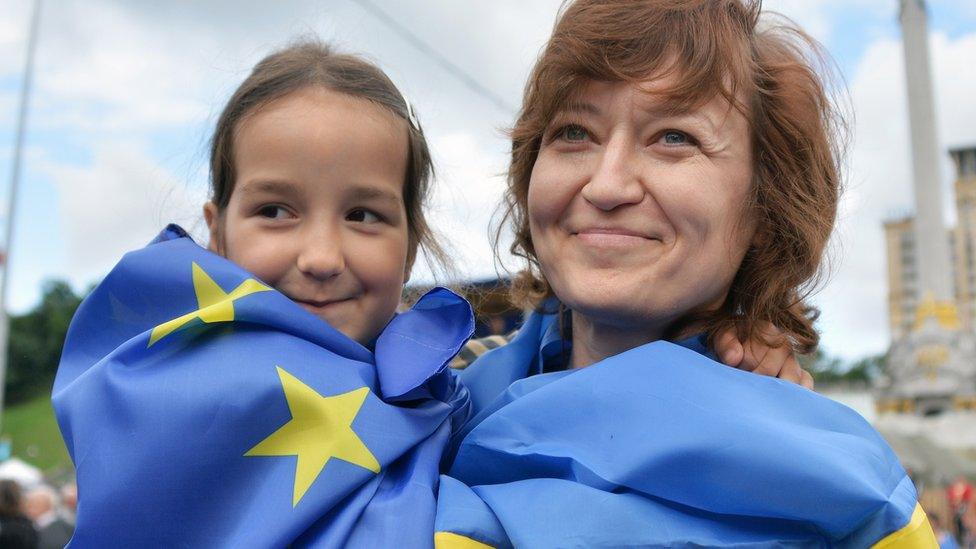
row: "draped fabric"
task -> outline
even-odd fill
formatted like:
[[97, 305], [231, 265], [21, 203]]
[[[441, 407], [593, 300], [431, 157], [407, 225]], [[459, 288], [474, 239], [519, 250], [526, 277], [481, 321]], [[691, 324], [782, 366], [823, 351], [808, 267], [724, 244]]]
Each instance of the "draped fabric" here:
[[533, 315], [510, 345], [490, 351], [457, 377], [445, 367], [474, 330], [468, 303], [440, 288], [392, 320], [369, 349], [351, 340], [237, 266], [200, 248], [173, 225], [145, 249], [128, 254], [82, 304], [70, 328], [54, 388], [54, 410], [77, 470], [80, 499], [73, 547], [283, 547], [428, 547], [432, 545], [473, 547], [708, 546], [869, 546], [883, 539], [887, 547], [924, 547], [932, 538], [913, 487], [888, 446], [855, 412], [800, 387], [721, 366], [705, 356], [701, 339], [641, 346], [579, 371], [544, 372], [567, 351], [553, 315]]
[[450, 434], [469, 417], [468, 394], [445, 367], [474, 330], [469, 304], [446, 289], [435, 289], [389, 323], [371, 350], [351, 340], [237, 266], [197, 246], [180, 228], [170, 225], [150, 246], [127, 255], [80, 306], [70, 328], [54, 388], [53, 401], [59, 425], [77, 470], [79, 503], [73, 547], [281, 547], [285, 546], [422, 547], [431, 545], [439, 464]]
[[797, 385], [728, 368], [704, 356], [700, 337], [678, 344], [658, 341], [620, 354], [583, 369], [538, 374], [559, 345], [557, 323], [553, 316], [534, 314], [509, 345], [489, 352], [458, 375], [470, 389], [476, 415], [456, 437], [446, 461], [449, 471], [441, 478], [436, 528], [439, 547], [597, 547], [637, 546], [654, 547], [770, 546], [799, 547], [868, 547], [884, 539], [898, 541], [889, 547], [927, 547], [935, 540], [918, 504], [914, 486], [884, 439], [854, 411]]

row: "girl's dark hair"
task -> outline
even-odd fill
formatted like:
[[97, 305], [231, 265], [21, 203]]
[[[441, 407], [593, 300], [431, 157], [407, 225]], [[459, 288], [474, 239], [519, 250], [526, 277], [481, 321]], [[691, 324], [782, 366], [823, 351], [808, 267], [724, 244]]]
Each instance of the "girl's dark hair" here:
[[512, 153], [503, 219], [512, 222], [514, 237], [510, 252], [525, 259], [528, 266], [513, 279], [513, 301], [524, 307], [537, 307], [554, 293], [540, 270], [530, 234], [527, 212], [528, 188], [544, 132], [558, 109], [589, 81], [641, 82], [649, 78], [675, 76], [676, 85], [661, 93], [683, 108], [700, 105], [719, 96], [741, 111], [750, 123], [753, 154], [753, 179], [749, 206], [757, 217], [757, 244], [749, 249], [735, 277], [724, 304], [719, 309], [692, 314], [673, 325], [667, 337], [676, 336], [687, 325], [703, 329], [712, 337], [726, 328], [736, 328], [742, 336], [762, 335], [756, 330], [766, 321], [781, 329], [797, 350], [806, 354], [815, 348], [820, 338], [812, 325], [818, 312], [805, 300], [820, 278], [820, 268], [835, 219], [841, 186], [841, 165], [848, 129], [834, 102], [831, 65], [823, 47], [784, 17], [760, 18], [760, 0], [576, 0], [565, 8], [527, 83], [522, 108], [512, 131]]
[[418, 245], [424, 249], [429, 259], [446, 266], [447, 260], [442, 248], [435, 240], [424, 214], [424, 206], [429, 196], [433, 171], [432, 161], [424, 134], [406, 99], [383, 71], [376, 66], [355, 55], [336, 53], [331, 46], [316, 40], [304, 39], [263, 58], [233, 94], [219, 117], [211, 143], [210, 168], [211, 200], [222, 213], [229, 202], [236, 181], [234, 140], [236, 131], [243, 119], [269, 103], [304, 88], [318, 87], [368, 100], [387, 109], [407, 122], [408, 131], [408, 161], [404, 181], [403, 194], [408, 224], [409, 262], [415, 258]]

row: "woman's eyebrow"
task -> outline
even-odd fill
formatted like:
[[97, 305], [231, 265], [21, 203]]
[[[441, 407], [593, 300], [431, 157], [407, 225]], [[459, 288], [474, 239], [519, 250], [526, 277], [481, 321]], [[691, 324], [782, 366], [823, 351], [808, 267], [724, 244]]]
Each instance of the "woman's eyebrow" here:
[[591, 103], [582, 101], [568, 101], [557, 109], [557, 114], [568, 113], [578, 114], [581, 113], [596, 115], [600, 115], [601, 111], [597, 106]]
[[643, 113], [652, 118], [659, 120], [674, 120], [692, 124], [702, 130], [717, 134], [722, 126], [716, 119], [715, 113], [703, 108], [693, 109], [676, 102], [663, 102], [654, 102], [642, 106]]

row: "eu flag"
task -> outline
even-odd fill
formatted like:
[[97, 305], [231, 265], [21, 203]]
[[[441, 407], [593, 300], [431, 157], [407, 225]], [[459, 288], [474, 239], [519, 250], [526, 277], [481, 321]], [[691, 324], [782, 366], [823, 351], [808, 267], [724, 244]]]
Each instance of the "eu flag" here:
[[148, 247], [128, 254], [80, 306], [70, 328], [54, 388], [53, 401], [59, 425], [77, 470], [79, 493], [77, 524], [72, 547], [136, 547], [427, 546], [431, 544], [439, 460], [450, 434], [468, 418], [468, 395], [445, 367], [473, 331], [473, 317], [467, 302], [446, 290], [437, 288], [390, 322], [370, 350], [350, 339], [232, 263], [197, 246], [179, 227], [170, 226]]

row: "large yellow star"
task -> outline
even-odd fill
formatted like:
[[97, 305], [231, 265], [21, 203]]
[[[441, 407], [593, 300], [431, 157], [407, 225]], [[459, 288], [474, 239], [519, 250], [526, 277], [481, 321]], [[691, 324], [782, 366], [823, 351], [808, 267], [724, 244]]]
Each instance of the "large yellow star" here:
[[378, 473], [381, 468], [376, 458], [352, 429], [351, 425], [370, 390], [365, 387], [334, 396], [324, 397], [307, 385], [281, 368], [276, 367], [292, 417], [288, 422], [248, 451], [244, 456], [297, 456], [296, 470], [293, 493], [293, 507], [297, 505], [331, 458], [337, 458]]
[[186, 314], [156, 326], [151, 333], [148, 346], [151, 346], [162, 338], [180, 329], [195, 319], [199, 319], [205, 323], [225, 322], [234, 321], [234, 301], [252, 293], [271, 291], [269, 287], [253, 279], [247, 279], [229, 293], [225, 292], [197, 263], [192, 262], [192, 280], [198, 304], [198, 309]]

